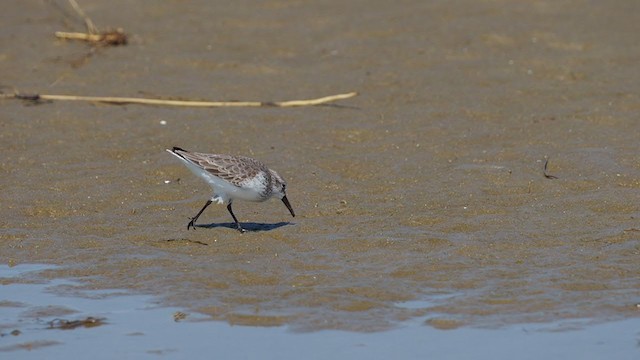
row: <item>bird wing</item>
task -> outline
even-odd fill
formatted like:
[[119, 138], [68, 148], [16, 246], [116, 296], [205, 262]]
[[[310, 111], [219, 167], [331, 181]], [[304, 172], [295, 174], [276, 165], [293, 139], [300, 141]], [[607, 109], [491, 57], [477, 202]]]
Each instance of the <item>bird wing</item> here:
[[252, 178], [260, 172], [264, 171], [268, 172], [265, 165], [254, 159], [246, 157], [216, 154], [190, 153], [182, 150], [179, 154], [191, 162], [197, 165], [207, 172], [224, 180], [236, 186], [241, 187], [242, 182], [248, 178]]

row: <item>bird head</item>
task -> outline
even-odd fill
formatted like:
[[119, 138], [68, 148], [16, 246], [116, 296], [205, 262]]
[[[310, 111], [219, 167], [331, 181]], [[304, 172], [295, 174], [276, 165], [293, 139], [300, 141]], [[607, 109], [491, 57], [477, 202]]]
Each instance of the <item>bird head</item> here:
[[276, 171], [270, 170], [272, 178], [272, 196], [276, 196], [276, 197], [280, 198], [290, 212], [293, 218], [295, 214], [287, 198], [286, 193], [286, 182]]

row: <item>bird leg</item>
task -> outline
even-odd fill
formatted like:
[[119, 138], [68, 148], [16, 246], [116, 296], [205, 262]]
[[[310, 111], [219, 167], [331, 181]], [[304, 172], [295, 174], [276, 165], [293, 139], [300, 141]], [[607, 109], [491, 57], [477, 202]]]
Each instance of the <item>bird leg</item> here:
[[193, 217], [192, 217], [190, 222], [188, 223], [187, 228], [189, 230], [191, 226], [195, 231], [195, 222], [203, 212], [212, 202], [211, 200], [208, 200], [201, 210]]
[[246, 232], [245, 231], [241, 226], [237, 219], [232, 210], [231, 204], [230, 202], [227, 206], [227, 208], [232, 217], [235, 222], [238, 231], [239, 231], [242, 233]]

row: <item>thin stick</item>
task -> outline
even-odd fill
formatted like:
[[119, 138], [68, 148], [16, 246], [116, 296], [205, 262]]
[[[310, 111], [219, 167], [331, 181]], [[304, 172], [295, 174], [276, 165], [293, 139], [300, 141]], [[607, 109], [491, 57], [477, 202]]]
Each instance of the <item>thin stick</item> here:
[[88, 33], [68, 32], [56, 31], [55, 36], [59, 38], [75, 40], [81, 40], [93, 42], [98, 42], [103, 40], [103, 36], [99, 34], [95, 33]]
[[558, 177], [550, 174], [548, 174], [547, 169], [548, 164], [549, 160], [548, 158], [546, 159], [545, 160], [543, 172], [544, 177], [550, 179], [558, 179]]
[[81, 40], [90, 42], [99, 45], [109, 45], [114, 46], [127, 44], [128, 40], [127, 36], [122, 29], [119, 28], [115, 30], [109, 30], [104, 32], [98, 33], [88, 33], [68, 32], [64, 32], [58, 31], [54, 33], [57, 38], [72, 40]]
[[358, 92], [352, 92], [348, 93], [333, 95], [320, 98], [304, 100], [295, 100], [279, 102], [236, 101], [203, 101], [150, 99], [144, 98], [120, 97], [105, 97], [83, 96], [68, 95], [26, 94], [3, 94], [0, 98], [10, 98], [33, 101], [44, 100], [75, 101], [81, 101], [96, 102], [121, 105], [126, 104], [158, 105], [171, 106], [198, 107], [293, 107], [318, 105], [339, 100], [350, 98], [356, 96]]
[[82, 17], [85, 22], [87, 29], [87, 31], [91, 34], [97, 34], [100, 32], [99, 31], [92, 21], [84, 12], [80, 7], [78, 3], [74, 0], [68, 0], [69, 3], [79, 16]]

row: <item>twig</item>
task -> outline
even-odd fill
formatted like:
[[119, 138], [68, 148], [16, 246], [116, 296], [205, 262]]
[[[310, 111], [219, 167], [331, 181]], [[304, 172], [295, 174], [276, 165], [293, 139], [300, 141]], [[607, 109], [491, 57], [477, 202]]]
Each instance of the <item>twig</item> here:
[[100, 326], [106, 324], [105, 318], [101, 318], [87, 317], [86, 319], [78, 320], [73, 320], [55, 319], [49, 322], [49, 328], [53, 329], [70, 330], [77, 328], [81, 326], [88, 328]]
[[102, 97], [86, 96], [64, 95], [31, 94], [0, 94], [0, 98], [25, 100], [38, 102], [42, 100], [79, 101], [97, 102], [120, 105], [129, 104], [195, 107], [294, 107], [318, 105], [349, 98], [356, 96], [358, 92], [351, 92], [349, 93], [333, 95], [320, 98], [303, 100], [294, 100], [278, 102], [237, 101], [208, 101], [174, 100], [152, 99], [143, 98], [121, 97]]
[[81, 40], [89, 42], [95, 45], [109, 46], [126, 45], [128, 38], [123, 29], [119, 28], [114, 30], [99, 31], [92, 21], [80, 7], [78, 3], [74, 0], [68, 0], [69, 3], [74, 10], [84, 21], [87, 28], [87, 33], [69, 32], [63, 32], [59, 31], [55, 33], [56, 37], [64, 39]]
[[55, 36], [59, 38], [73, 40], [81, 40], [86, 41], [100, 45], [110, 45], [114, 46], [119, 45], [127, 45], [127, 36], [122, 29], [118, 28], [119, 29], [107, 31], [99, 33], [89, 33], [67, 32], [63, 32], [59, 31], [55, 32]]
[[79, 16], [83, 18], [89, 34], [98, 34], [99, 32], [98, 28], [96, 27], [92, 21], [84, 12], [80, 7], [78, 3], [74, 0], [68, 0], [69, 3]]
[[558, 179], [558, 177], [553, 175], [548, 174], [547, 172], [547, 168], [549, 160], [548, 157], [545, 161], [543, 173], [544, 177], [550, 179]]

